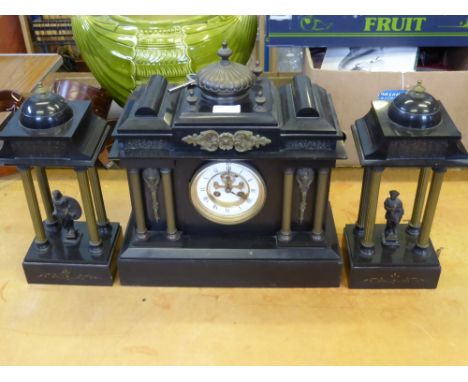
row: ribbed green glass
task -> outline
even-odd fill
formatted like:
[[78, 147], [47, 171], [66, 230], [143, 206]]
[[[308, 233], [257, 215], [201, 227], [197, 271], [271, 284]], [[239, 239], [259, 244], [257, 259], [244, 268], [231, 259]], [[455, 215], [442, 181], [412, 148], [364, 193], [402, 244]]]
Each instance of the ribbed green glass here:
[[74, 16], [72, 20], [73, 33], [82, 56], [91, 71], [101, 85], [122, 106], [131, 92], [139, 85], [147, 82], [151, 75], [163, 75], [171, 82], [176, 83], [185, 82], [187, 74], [196, 72], [203, 67], [218, 60], [217, 51], [221, 45], [222, 41], [226, 40], [233, 52], [231, 60], [244, 64], [248, 61], [254, 45], [257, 31], [257, 16]]

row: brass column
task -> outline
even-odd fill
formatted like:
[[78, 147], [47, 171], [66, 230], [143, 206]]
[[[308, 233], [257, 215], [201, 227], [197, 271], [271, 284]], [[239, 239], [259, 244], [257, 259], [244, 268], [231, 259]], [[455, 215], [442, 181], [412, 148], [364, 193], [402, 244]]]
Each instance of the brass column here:
[[383, 168], [376, 167], [369, 169], [369, 187], [368, 194], [367, 209], [365, 217], [363, 237], [361, 241], [361, 248], [360, 253], [362, 257], [371, 257], [374, 252], [374, 243], [373, 238], [376, 216], [380, 185]]
[[93, 252], [102, 252], [102, 241], [99, 235], [95, 215], [93, 203], [89, 186], [88, 172], [84, 169], [75, 169], [77, 175], [83, 207], [84, 212], [88, 231], [89, 239], [90, 250]]
[[99, 177], [96, 167], [88, 168], [88, 173], [90, 184], [92, 194], [96, 211], [97, 223], [100, 228], [104, 229], [109, 227], [109, 220], [106, 213]]
[[355, 227], [354, 232], [361, 236], [364, 231], [364, 226], [367, 209], [369, 194], [369, 188], [370, 168], [366, 167], [364, 170], [363, 175], [361, 192], [359, 208], [358, 217]]
[[34, 169], [36, 173], [36, 176], [40, 193], [44, 208], [46, 216], [46, 220], [45, 222], [47, 226], [51, 227], [57, 226], [57, 221], [53, 213], [54, 209], [52, 201], [50, 188], [46, 172], [44, 168], [35, 165]]
[[283, 241], [289, 241], [291, 238], [291, 217], [292, 213], [293, 191], [294, 169], [289, 168], [284, 171], [283, 184], [283, 199], [282, 220], [281, 229], [278, 238]]
[[317, 186], [315, 199], [313, 224], [312, 235], [313, 240], [320, 241], [324, 239], [324, 220], [327, 203], [327, 198], [328, 194], [329, 184], [330, 168], [320, 168], [318, 171], [317, 182]]
[[161, 170], [162, 184], [163, 188], [164, 200], [166, 216], [166, 231], [168, 239], [175, 240], [179, 238], [178, 232], [176, 224], [172, 183], [171, 169], [167, 168]]
[[28, 206], [30, 213], [33, 226], [35, 233], [35, 237], [34, 241], [36, 246], [38, 250], [44, 251], [48, 249], [49, 245], [45, 232], [40, 211], [30, 168], [19, 168], [25, 193]]
[[421, 254], [424, 254], [424, 250], [428, 248], [430, 239], [430, 233], [433, 221], [435, 214], [437, 204], [446, 170], [445, 168], [434, 168], [432, 176], [431, 184], [427, 200], [423, 218], [421, 226], [420, 234], [417, 240], [415, 250]]
[[136, 232], [138, 239], [143, 240], [147, 239], [148, 234], [145, 217], [141, 183], [140, 174], [140, 170], [133, 168], [127, 170], [130, 193], [132, 208], [135, 218]]
[[407, 231], [408, 234], [416, 236], [419, 234], [421, 226], [421, 217], [423, 212], [425, 199], [429, 181], [430, 172], [430, 168], [425, 167], [420, 169], [414, 204], [411, 220], [408, 224]]

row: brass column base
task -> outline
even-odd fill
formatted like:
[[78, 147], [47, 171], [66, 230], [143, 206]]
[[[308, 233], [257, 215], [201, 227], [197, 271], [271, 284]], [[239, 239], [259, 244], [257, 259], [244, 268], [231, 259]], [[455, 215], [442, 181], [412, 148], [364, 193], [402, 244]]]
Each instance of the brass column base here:
[[420, 232], [420, 226], [412, 226], [410, 222], [406, 230], [406, 233], [412, 236], [416, 236], [415, 237], [419, 236]]
[[279, 231], [277, 234], [277, 240], [281, 242], [287, 242], [291, 241], [292, 237], [292, 232], [290, 231]]
[[323, 231], [321, 232], [312, 232], [311, 236], [313, 241], [315, 241], [319, 242], [324, 240], [325, 238], [324, 232]]
[[37, 251], [41, 253], [45, 253], [49, 251], [50, 249], [50, 244], [48, 240], [47, 240], [40, 242], [36, 240], [34, 240], [34, 244]]
[[353, 229], [353, 230], [355, 234], [356, 235], [360, 237], [362, 237], [364, 234], [364, 227], [362, 226], [360, 226], [356, 224]]
[[168, 240], [175, 241], [179, 240], [182, 234], [182, 232], [180, 231], [176, 231], [174, 232], [170, 232], [172, 233], [166, 232], [166, 237]]
[[360, 258], [365, 259], [371, 259], [373, 256], [375, 252], [375, 245], [369, 246], [364, 245], [361, 241], [359, 253]]

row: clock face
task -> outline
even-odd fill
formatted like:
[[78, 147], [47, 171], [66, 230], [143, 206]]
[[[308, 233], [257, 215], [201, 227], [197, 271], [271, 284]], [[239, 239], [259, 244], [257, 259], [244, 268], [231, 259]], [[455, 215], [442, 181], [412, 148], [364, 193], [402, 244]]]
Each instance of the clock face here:
[[215, 223], [229, 225], [238, 224], [246, 221], [254, 217], [262, 208], [264, 204], [266, 195], [265, 183], [258, 172], [251, 167], [242, 163], [226, 162], [213, 162], [203, 167], [195, 173], [190, 185], [190, 192], [191, 200], [195, 208], [202, 216]]

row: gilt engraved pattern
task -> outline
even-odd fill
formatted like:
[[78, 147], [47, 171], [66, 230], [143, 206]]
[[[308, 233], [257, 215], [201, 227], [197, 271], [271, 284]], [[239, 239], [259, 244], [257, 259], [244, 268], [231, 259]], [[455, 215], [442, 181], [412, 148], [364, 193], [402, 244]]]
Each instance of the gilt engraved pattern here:
[[254, 135], [251, 131], [241, 130], [235, 132], [234, 134], [226, 132], [220, 134], [213, 130], [202, 131], [200, 134], [188, 135], [182, 138], [182, 141], [193, 146], [199, 146], [203, 150], [211, 152], [217, 151], [218, 149], [226, 151], [234, 149], [238, 152], [244, 152], [249, 151], [255, 148], [259, 148], [272, 142], [270, 139], [266, 137], [258, 135]]
[[396, 272], [394, 272], [388, 276], [372, 277], [366, 278], [362, 281], [365, 283], [374, 284], [393, 284], [391, 285], [400, 284], [421, 283], [425, 282], [425, 279], [419, 277], [413, 276], [404, 276]]
[[296, 173], [296, 180], [298, 184], [299, 189], [301, 193], [301, 200], [299, 206], [299, 224], [303, 224], [305, 211], [307, 207], [307, 194], [313, 181], [314, 177], [314, 173], [313, 169], [309, 168], [299, 168]]
[[160, 182], [160, 175], [158, 170], [153, 168], [148, 168], [143, 171], [143, 179], [147, 187], [150, 192], [151, 198], [151, 205], [155, 221], [159, 222], [160, 217], [159, 216], [158, 190]]
[[289, 150], [331, 150], [335, 147], [333, 142], [326, 140], [321, 140], [315, 139], [317, 140], [295, 139], [290, 139], [285, 142], [285, 148]]
[[60, 272], [49, 272], [38, 274], [37, 277], [41, 279], [49, 279], [65, 281], [81, 281], [94, 280], [98, 280], [101, 278], [94, 275], [78, 273], [74, 273], [67, 269], [64, 269]]

